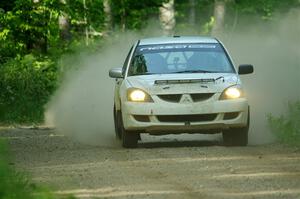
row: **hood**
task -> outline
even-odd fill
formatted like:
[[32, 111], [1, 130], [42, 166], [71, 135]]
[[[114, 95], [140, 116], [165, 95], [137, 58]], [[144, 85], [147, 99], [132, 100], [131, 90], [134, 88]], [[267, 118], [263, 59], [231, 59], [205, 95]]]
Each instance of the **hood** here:
[[130, 76], [125, 79], [131, 87], [139, 88], [144, 90], [151, 94], [166, 94], [199, 93], [213, 93], [222, 92], [226, 88], [233, 85], [241, 83], [237, 74], [233, 73], [194, 73], [190, 74], [160, 74], [150, 75]]

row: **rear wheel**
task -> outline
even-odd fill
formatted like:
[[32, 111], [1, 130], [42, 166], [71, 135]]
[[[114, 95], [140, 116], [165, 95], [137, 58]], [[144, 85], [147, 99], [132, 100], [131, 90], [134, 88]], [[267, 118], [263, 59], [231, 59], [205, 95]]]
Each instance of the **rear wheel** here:
[[114, 105], [113, 114], [114, 118], [114, 122], [115, 134], [117, 139], [121, 139], [122, 138], [121, 131], [121, 126], [120, 115], [120, 111], [116, 111], [115, 106]]
[[233, 128], [226, 130], [223, 131], [223, 142], [225, 146], [247, 146], [248, 142], [248, 134], [250, 122], [250, 111], [248, 111], [248, 119], [247, 126], [245, 127], [237, 128]]
[[124, 128], [122, 116], [121, 112], [118, 112], [118, 116], [120, 124], [119, 129], [120, 129], [120, 133], [122, 141], [122, 146], [126, 148], [136, 148], [137, 146], [138, 141], [139, 137], [139, 133], [138, 133], [134, 131], [128, 131]]

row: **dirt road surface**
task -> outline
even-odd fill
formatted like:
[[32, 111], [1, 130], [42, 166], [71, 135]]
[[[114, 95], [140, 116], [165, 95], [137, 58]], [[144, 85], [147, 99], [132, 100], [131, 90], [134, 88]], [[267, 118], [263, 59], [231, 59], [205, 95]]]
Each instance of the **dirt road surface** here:
[[33, 181], [51, 187], [59, 195], [73, 194], [80, 198], [181, 198], [198, 198], [202, 199], [215, 198], [224, 198], [233, 199], [237, 198], [254, 199], [258, 198], [271, 199], [283, 198], [290, 199], [300, 199], [300, 151], [294, 148], [290, 148], [275, 144], [260, 146], [236, 147], [231, 148], [223, 147], [220, 143], [212, 141], [169, 141], [158, 137], [155, 141], [140, 143], [138, 149], [124, 149], [118, 146], [105, 147], [84, 145], [73, 141], [64, 136], [55, 134], [54, 130], [48, 129], [1, 129], [0, 136], [7, 139], [16, 158], [12, 163], [20, 170], [24, 170], [31, 175]]

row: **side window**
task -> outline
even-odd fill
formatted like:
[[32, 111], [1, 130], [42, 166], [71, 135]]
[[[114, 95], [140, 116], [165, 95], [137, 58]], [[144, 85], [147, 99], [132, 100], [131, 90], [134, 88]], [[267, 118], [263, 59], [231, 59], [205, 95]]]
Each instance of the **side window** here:
[[126, 58], [122, 68], [122, 73], [124, 77], [126, 70], [130, 57], [133, 47], [133, 45], [130, 49], [128, 54]]

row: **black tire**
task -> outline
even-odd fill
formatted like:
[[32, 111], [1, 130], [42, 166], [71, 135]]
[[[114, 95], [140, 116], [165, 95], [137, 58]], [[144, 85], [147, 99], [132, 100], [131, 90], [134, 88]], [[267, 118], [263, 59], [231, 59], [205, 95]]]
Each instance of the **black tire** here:
[[116, 111], [116, 110], [114, 105], [113, 114], [114, 118], [114, 122], [115, 134], [117, 139], [121, 140], [122, 136], [121, 131], [121, 126], [120, 115], [120, 111]]
[[250, 111], [248, 111], [248, 119], [247, 126], [245, 127], [237, 128], [233, 128], [226, 130], [223, 131], [223, 142], [225, 146], [247, 146], [248, 142], [248, 136], [250, 121]]
[[134, 131], [129, 131], [125, 130], [123, 123], [121, 112], [119, 112], [120, 123], [120, 127], [122, 142], [122, 146], [126, 148], [136, 148], [137, 146], [138, 141], [139, 137], [139, 133], [138, 133]]
[[248, 128], [246, 127], [242, 127], [244, 128], [233, 128], [228, 130], [224, 130], [223, 133], [223, 142], [225, 146], [247, 146], [248, 142]]

